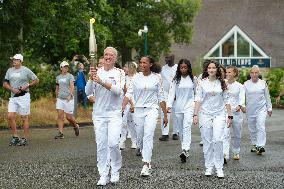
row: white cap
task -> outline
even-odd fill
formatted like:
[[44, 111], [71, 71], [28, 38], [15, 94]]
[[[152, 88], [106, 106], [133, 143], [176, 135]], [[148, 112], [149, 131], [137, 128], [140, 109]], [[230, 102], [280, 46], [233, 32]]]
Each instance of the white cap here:
[[14, 59], [21, 60], [22, 63], [23, 61], [23, 56], [20, 54], [16, 54], [12, 57], [10, 57], [10, 59]]
[[61, 68], [65, 66], [69, 66], [69, 63], [67, 61], [63, 61], [60, 65]]

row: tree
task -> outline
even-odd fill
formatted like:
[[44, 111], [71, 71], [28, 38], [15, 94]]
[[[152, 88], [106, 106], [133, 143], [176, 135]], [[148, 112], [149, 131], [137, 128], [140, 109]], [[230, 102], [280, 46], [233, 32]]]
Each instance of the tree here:
[[123, 60], [129, 58], [129, 52], [133, 47], [137, 50], [139, 55], [143, 55], [143, 39], [138, 37], [137, 33], [140, 28], [142, 28], [146, 23], [149, 29], [148, 38], [149, 43], [148, 47], [151, 55], [157, 57], [164, 52], [168, 52], [172, 42], [181, 43], [190, 43], [193, 31], [193, 19], [200, 7], [200, 0], [181, 0], [177, 1], [167, 0], [163, 0], [158, 3], [152, 0], [140, 1], [108, 0], [109, 4], [114, 8], [112, 19], [104, 19], [104, 25], [108, 25], [113, 34], [113, 39], [112, 41], [122, 54]]
[[75, 53], [88, 55], [89, 19], [96, 16], [95, 30], [98, 44], [99, 56], [104, 48], [109, 45], [114, 46], [121, 52], [122, 60], [125, 61], [129, 59], [131, 49], [135, 48], [141, 56], [143, 49], [143, 39], [138, 37], [137, 32], [146, 23], [149, 29], [148, 37], [150, 54], [157, 57], [162, 53], [168, 51], [172, 42], [181, 43], [189, 43], [191, 39], [193, 28], [192, 22], [200, 6], [200, 0], [163, 0], [159, 1], [149, 0], [142, 1], [134, 0], [129, 1], [121, 0], [36, 0], [23, 1], [25, 0], [4, 0], [1, 13], [2, 20], [0, 24], [1, 29], [0, 33], [1, 51], [0, 58], [6, 57], [19, 51], [21, 46], [23, 47], [25, 56], [36, 59], [40, 59], [46, 63], [56, 64], [64, 58], [71, 59]]

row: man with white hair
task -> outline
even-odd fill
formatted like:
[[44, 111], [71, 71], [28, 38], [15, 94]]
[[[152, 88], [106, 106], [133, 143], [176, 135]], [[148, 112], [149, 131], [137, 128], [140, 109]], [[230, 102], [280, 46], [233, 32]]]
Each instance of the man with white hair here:
[[104, 63], [102, 67], [97, 70], [97, 72], [90, 72], [91, 76], [86, 86], [86, 94], [90, 95], [94, 94], [96, 100], [93, 106], [93, 114], [92, 116], [93, 120], [97, 146], [97, 165], [100, 177], [99, 181], [97, 183], [98, 186], [105, 186], [109, 181], [109, 173], [111, 168], [110, 182], [115, 183], [119, 182], [119, 169], [121, 168], [122, 160], [121, 152], [119, 148], [119, 143], [122, 124], [122, 114], [121, 109], [123, 93], [123, 89], [125, 84], [125, 74], [123, 70], [114, 67], [117, 60], [117, 50], [112, 47], [107, 47], [104, 51]]
[[[3, 87], [11, 92], [11, 98], [9, 99], [8, 110], [8, 116], [7, 114], [9, 128], [10, 126], [12, 130], [12, 138], [9, 145], [12, 146], [24, 146], [27, 144], [27, 140], [29, 131], [29, 125], [30, 103], [30, 99], [29, 88], [37, 84], [39, 81], [36, 75], [28, 68], [22, 65], [23, 61], [23, 57], [21, 54], [17, 54], [10, 58], [13, 60], [13, 67], [8, 69], [6, 73], [5, 78], [3, 83]], [[23, 123], [24, 135], [23, 139], [19, 137], [15, 120], [16, 112], [21, 116]]]
[[253, 146], [250, 152], [257, 152], [258, 155], [261, 155], [265, 151], [264, 147], [266, 142], [266, 138], [265, 123], [267, 114], [270, 118], [272, 114], [272, 106], [269, 92], [268, 87], [265, 81], [259, 78], [260, 71], [258, 66], [255, 65], [251, 68], [250, 73], [251, 79], [245, 82], [244, 87], [246, 95], [246, 108], [248, 123], [248, 127], [249, 129], [251, 142]]

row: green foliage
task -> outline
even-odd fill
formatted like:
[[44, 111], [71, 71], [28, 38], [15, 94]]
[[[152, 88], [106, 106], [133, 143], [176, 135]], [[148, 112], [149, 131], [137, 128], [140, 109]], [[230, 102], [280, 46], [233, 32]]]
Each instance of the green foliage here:
[[2, 83], [4, 80], [6, 72], [11, 65], [10, 62], [11, 62], [8, 58], [7, 56], [5, 59], [0, 59], [0, 79], [1, 83], [0, 92], [0, 98], [7, 99], [8, 99], [10, 95], [9, 91], [5, 90], [2, 86]]
[[[275, 98], [279, 95], [280, 91], [284, 88], [283, 81], [284, 72], [283, 68], [270, 68], [268, 73], [266, 74], [268, 75], [263, 75], [263, 79], [266, 80], [266, 81], [268, 85], [269, 91], [271, 98], [272, 103], [275, 107], [276, 102]], [[249, 69], [247, 68], [240, 70], [239, 82], [242, 83], [243, 83], [247, 80], [247, 76], [249, 75]], [[281, 99], [280, 104], [282, 107], [284, 104], [284, 99]]]
[[246, 80], [247, 82], [247, 77], [249, 74], [250, 70], [247, 68], [241, 68], [243, 69], [239, 70], [239, 77], [238, 82], [242, 83], [243, 84]]
[[[88, 54], [89, 20], [90, 18], [95, 16], [89, 6], [88, 1], [82, 0], [53, 0], [49, 1], [43, 0], [31, 0], [27, 1], [9, 0], [4, 0], [2, 9], [0, 13], [0, 41], [1, 45], [0, 54], [0, 59], [4, 57], [10, 56], [21, 51], [21, 47], [23, 47], [25, 57], [36, 59], [41, 58], [48, 63], [54, 64], [61, 60], [65, 57], [71, 59], [74, 54]], [[107, 40], [111, 40], [111, 35], [107, 26], [102, 25], [99, 21], [96, 25], [96, 31], [99, 46], [105, 46]], [[102, 4], [92, 7], [95, 9], [99, 7], [102, 12], [107, 9]], [[23, 35], [20, 37], [20, 30], [23, 29]]]
[[34, 99], [38, 99], [42, 97], [48, 97], [55, 96], [56, 77], [59, 73], [59, 71], [53, 69], [57, 68], [58, 67], [53, 67], [41, 61], [29, 60], [31, 61], [26, 62], [25, 65], [27, 67], [33, 71], [37, 76], [39, 80], [39, 84], [35, 86], [30, 88], [31, 98]]
[[197, 57], [195, 62], [196, 63], [192, 65], [192, 69], [193, 75], [198, 76], [202, 73], [203, 69], [202, 71], [203, 62], [204, 64], [204, 59]]
[[152, 0], [140, 1], [128, 1], [120, 0], [112, 1], [108, 0], [114, 10], [113, 15], [111, 20], [107, 20], [107, 25], [112, 24], [111, 31], [116, 34], [113, 37], [113, 43], [119, 50], [122, 54], [122, 60], [123, 62], [128, 58], [129, 52], [132, 48], [135, 48], [140, 56], [143, 55], [143, 44], [144, 42], [143, 37], [138, 37], [137, 33], [139, 29], [143, 29], [143, 25], [147, 24], [149, 30], [147, 35], [148, 39], [148, 50], [152, 56], [159, 57], [162, 52], [168, 52], [172, 42], [183, 43], [190, 43], [193, 30], [192, 22], [194, 17], [199, 9], [200, 1], [198, 0], [178, 1], [164, 0], [159, 3], [156, 3]]
[[269, 89], [270, 94], [272, 97], [276, 97], [278, 96], [280, 92], [283, 87], [283, 77], [284, 73], [283, 69], [279, 68], [271, 68], [266, 78], [267, 78], [267, 81]]
[[[15, 54], [21, 52], [24, 56], [24, 64], [36, 73], [40, 81], [39, 85], [31, 89], [32, 98], [38, 98], [42, 96], [53, 95], [55, 84], [55, 77], [58, 73], [55, 71], [55, 66], [64, 59], [69, 60], [76, 54], [83, 54], [87, 56], [89, 52], [88, 48], [89, 44], [89, 18], [96, 17], [95, 30], [98, 48], [98, 57], [103, 54], [103, 49], [108, 46], [113, 46], [117, 48], [120, 54], [119, 60], [123, 63], [131, 59], [131, 50], [135, 48], [138, 53], [138, 57], [142, 55], [144, 51], [144, 42], [143, 37], [139, 37], [137, 33], [139, 29], [143, 29], [144, 23], [149, 27], [148, 38], [148, 50], [153, 57], [157, 60], [161, 54], [168, 52], [172, 42], [181, 43], [190, 43], [193, 31], [193, 20], [200, 7], [200, 0], [182, 0], [176, 1], [168, 0], [164, 0], [157, 3], [153, 0], [147, 0], [143, 1], [135, 0], [68, 0], [31, 0], [27, 1], [21, 0], [4, 0], [0, 12], [0, 76], [2, 81], [7, 70], [10, 66], [10, 62], [9, 58]], [[9, 92], [0, 87], [0, 96], [6, 99], [9, 97]]]
[[[149, 27], [148, 40], [150, 54], [157, 58], [161, 53], [169, 51], [170, 46], [172, 42], [183, 43], [189, 43], [193, 32], [193, 19], [200, 7], [200, 0], [175, 1], [169, 0], [164, 0], [157, 4], [154, 0], [139, 1], [135, 0], [128, 1], [122, 0], [56, 0], [31, 0], [27, 1], [11, 0], [4, 0], [0, 15], [0, 41], [1, 45], [0, 54], [0, 59], [7, 57], [19, 52], [23, 49], [25, 57], [36, 59], [40, 58], [44, 61], [50, 64], [55, 64], [64, 58], [71, 59], [74, 54], [83, 54], [88, 55], [89, 19], [92, 17], [96, 17], [95, 30], [98, 46], [98, 55], [100, 56], [106, 46], [113, 46], [117, 48], [121, 54], [121, 59], [124, 62], [130, 59], [131, 49], [136, 49], [139, 55], [143, 55], [143, 38], [137, 35], [138, 30], [143, 28], [145, 22]], [[21, 29], [23, 32], [21, 36]]]

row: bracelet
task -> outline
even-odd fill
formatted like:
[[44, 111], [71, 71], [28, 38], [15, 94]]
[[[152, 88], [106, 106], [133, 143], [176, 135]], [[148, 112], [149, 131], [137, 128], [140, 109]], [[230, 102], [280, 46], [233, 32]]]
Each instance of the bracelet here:
[[228, 119], [233, 119], [233, 116], [228, 116]]
[[197, 114], [194, 114], [193, 117], [198, 116]]

